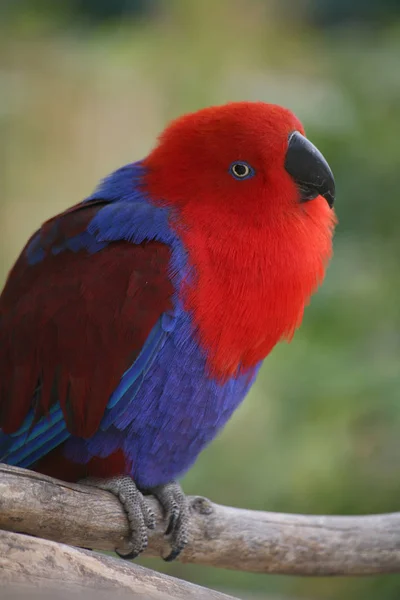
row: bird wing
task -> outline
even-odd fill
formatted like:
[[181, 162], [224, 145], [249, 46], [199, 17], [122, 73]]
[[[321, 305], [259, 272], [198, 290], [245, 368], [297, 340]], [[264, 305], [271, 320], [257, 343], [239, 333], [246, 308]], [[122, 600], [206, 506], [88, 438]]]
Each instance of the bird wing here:
[[153, 240], [146, 240], [139, 244], [126, 241], [99, 242], [88, 230], [89, 223], [105, 205], [104, 201], [96, 199], [76, 206], [47, 222], [30, 240], [11, 271], [0, 299], [0, 427], [3, 433], [0, 437], [0, 458], [12, 464], [28, 466], [72, 435], [88, 438], [97, 431], [108, 403], [114, 406], [123, 395], [131, 389], [134, 396], [145, 373], [154, 359], [167, 334], [162, 317], [172, 306], [173, 287], [167, 272], [171, 252], [167, 245]]

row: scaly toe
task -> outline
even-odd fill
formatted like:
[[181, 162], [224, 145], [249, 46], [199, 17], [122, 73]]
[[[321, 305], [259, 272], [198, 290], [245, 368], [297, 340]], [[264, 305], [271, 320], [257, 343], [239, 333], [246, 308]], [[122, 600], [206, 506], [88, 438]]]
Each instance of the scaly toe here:
[[113, 493], [120, 500], [128, 519], [130, 531], [130, 538], [123, 543], [120, 547], [115, 550], [120, 557], [126, 559], [131, 559], [136, 557], [148, 546], [148, 529], [154, 529], [156, 522], [154, 513], [149, 507], [145, 499], [131, 478], [127, 476], [121, 476], [106, 480], [94, 478], [90, 478], [80, 481], [86, 485], [90, 485]]
[[151, 490], [154, 496], [158, 499], [162, 506], [168, 523], [166, 531], [166, 535], [170, 537], [171, 552], [164, 558], [165, 561], [170, 562], [177, 558], [189, 541], [189, 534], [188, 536], [190, 515], [189, 503], [179, 484], [174, 481], [163, 486], [159, 486]]

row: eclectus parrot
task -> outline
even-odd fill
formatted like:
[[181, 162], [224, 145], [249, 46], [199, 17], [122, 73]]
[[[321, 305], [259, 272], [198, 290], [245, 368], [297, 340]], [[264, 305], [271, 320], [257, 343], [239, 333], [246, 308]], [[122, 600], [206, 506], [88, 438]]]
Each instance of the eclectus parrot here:
[[154, 527], [154, 518], [143, 496], [152, 493], [160, 500], [168, 519], [171, 549], [168, 560], [175, 558], [188, 541], [189, 505], [176, 479], [192, 465], [198, 455], [222, 428], [250, 389], [262, 362], [279, 340], [290, 339], [302, 320], [304, 307], [321, 281], [332, 252], [334, 185], [333, 175], [324, 157], [306, 137], [301, 123], [288, 109], [260, 102], [239, 102], [201, 110], [174, 120], [161, 135], [156, 146], [146, 158], [123, 167], [108, 176], [87, 199], [46, 222], [28, 242], [11, 271], [0, 299], [0, 460], [69, 481], [82, 481], [113, 492], [121, 500], [131, 526], [131, 537], [117, 552], [133, 558], [146, 547], [148, 528]]

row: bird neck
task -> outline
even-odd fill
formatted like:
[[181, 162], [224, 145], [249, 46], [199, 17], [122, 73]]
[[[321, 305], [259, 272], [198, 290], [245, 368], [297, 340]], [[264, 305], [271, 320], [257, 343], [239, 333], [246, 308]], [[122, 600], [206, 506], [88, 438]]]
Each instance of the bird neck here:
[[331, 254], [331, 236], [329, 228], [313, 219], [275, 220], [273, 224], [259, 222], [239, 222], [233, 215], [219, 219], [215, 214], [208, 224], [198, 219], [189, 220], [186, 216], [174, 225], [187, 251], [191, 275], [181, 286], [182, 300], [186, 309], [191, 312], [198, 332], [200, 344], [206, 352], [211, 373], [221, 380], [227, 380], [251, 369], [266, 357], [278, 341], [291, 339], [303, 316], [304, 307], [309, 301], [311, 295], [324, 276], [326, 264]]

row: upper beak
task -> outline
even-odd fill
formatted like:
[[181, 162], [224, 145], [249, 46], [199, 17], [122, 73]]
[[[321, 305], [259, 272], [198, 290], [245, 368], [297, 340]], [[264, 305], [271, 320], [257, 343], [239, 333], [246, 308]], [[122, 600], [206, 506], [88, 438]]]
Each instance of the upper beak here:
[[324, 157], [314, 145], [310, 141], [297, 131], [290, 133], [285, 162], [285, 169], [291, 175], [298, 186], [300, 193], [302, 202], [314, 199], [319, 195], [323, 196], [332, 209], [335, 198], [335, 183], [332, 171]]

